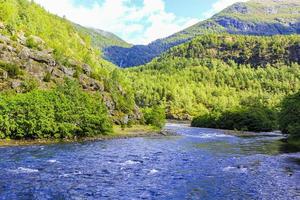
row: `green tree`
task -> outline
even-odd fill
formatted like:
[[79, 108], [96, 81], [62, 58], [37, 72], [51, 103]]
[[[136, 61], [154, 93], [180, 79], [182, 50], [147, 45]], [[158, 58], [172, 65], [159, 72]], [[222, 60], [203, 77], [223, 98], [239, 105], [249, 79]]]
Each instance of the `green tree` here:
[[282, 102], [282, 106], [280, 114], [279, 119], [280, 128], [283, 132], [291, 135], [291, 137], [295, 137], [299, 138], [300, 136], [300, 92], [295, 93], [295, 94], [287, 96]]

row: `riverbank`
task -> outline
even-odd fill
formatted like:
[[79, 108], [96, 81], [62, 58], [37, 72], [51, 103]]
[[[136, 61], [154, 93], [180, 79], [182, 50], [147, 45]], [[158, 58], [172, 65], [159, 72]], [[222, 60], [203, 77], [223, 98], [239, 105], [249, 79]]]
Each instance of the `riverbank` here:
[[135, 125], [131, 127], [121, 128], [121, 126], [114, 126], [113, 129], [113, 133], [111, 133], [107, 135], [100, 135], [96, 137], [89, 137], [73, 139], [47, 139], [25, 140], [18, 140], [4, 139], [0, 140], [0, 147], [15, 146], [19, 146], [40, 145], [48, 145], [62, 143], [86, 142], [91, 141], [99, 141], [103, 140], [120, 139], [124, 139], [138, 137], [152, 137], [165, 136], [169, 133], [166, 132], [151, 126], [139, 125]]

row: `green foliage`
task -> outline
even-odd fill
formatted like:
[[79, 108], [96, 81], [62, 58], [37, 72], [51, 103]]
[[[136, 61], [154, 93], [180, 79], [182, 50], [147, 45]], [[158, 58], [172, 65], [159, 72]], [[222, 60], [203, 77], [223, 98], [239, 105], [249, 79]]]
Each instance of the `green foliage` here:
[[39, 44], [33, 39], [35, 38], [29, 37], [26, 41], [26, 45], [28, 48], [35, 49], [39, 49]]
[[[45, 77], [44, 75], [43, 81], [48, 82], [52, 81], [51, 80], [51, 73], [50, 72], [46, 72]], [[76, 72], [77, 72], [77, 71], [76, 70]]]
[[286, 97], [282, 102], [280, 115], [279, 116], [279, 120], [280, 128], [283, 132], [291, 135], [291, 137], [300, 137], [300, 92], [298, 92], [294, 94]]
[[14, 78], [19, 77], [17, 76], [22, 75], [22, 72], [19, 66], [15, 64], [9, 63], [7, 63], [0, 61], [0, 68], [6, 71], [7, 72], [9, 77]]
[[143, 113], [145, 122], [147, 125], [151, 125], [156, 127], [158, 128], [162, 128], [165, 124], [165, 120], [166, 118], [165, 113], [165, 109], [163, 107], [155, 106], [151, 108], [147, 108], [143, 109]]
[[241, 108], [231, 111], [227, 111], [219, 113], [212, 113], [195, 118], [192, 122], [192, 126], [196, 127], [200, 127], [215, 128], [232, 130], [251, 131], [257, 131], [255, 132], [264, 131], [271, 131], [276, 129], [276, 113], [269, 109], [262, 106], [251, 106], [253, 107]]
[[282, 65], [278, 68], [271, 67], [261, 68], [253, 68], [243, 65], [236, 65], [235, 63], [227, 64], [221, 61], [215, 60], [205, 61], [180, 58], [176, 59], [168, 59], [159, 62], [155, 61], [145, 66], [127, 70], [128, 77], [132, 80], [132, 87], [137, 105], [141, 107], [150, 107], [162, 103], [166, 105], [168, 118], [173, 118], [182, 119], [185, 115], [196, 116], [202, 115], [214, 111], [219, 111], [233, 110], [238, 107], [243, 107], [252, 98], [261, 100], [267, 107], [272, 108], [279, 104], [283, 97], [289, 93], [298, 91], [300, 88], [300, 66], [295, 64], [290, 66]]
[[[113, 113], [115, 121], [122, 119], [126, 116], [133, 116], [134, 112], [136, 108], [133, 95], [129, 81], [120, 70], [118, 70], [110, 63], [101, 58], [99, 49], [93, 47], [94, 43], [94, 39], [99, 40], [98, 36], [107, 34], [97, 31], [93, 31], [89, 29], [81, 28], [64, 18], [51, 14], [33, 1], [23, 0], [8, 0], [4, 1], [0, 1], [0, 7], [5, 14], [0, 13], [0, 20], [4, 25], [5, 28], [0, 30], [0, 33], [14, 39], [13, 43], [19, 46], [18, 41], [26, 39], [26, 46], [38, 51], [51, 52], [51, 56], [53, 56], [56, 63], [75, 70], [73, 77], [86, 85], [89, 81], [94, 82], [90, 78], [96, 79], [100, 90], [103, 86], [105, 89], [103, 96], [106, 97], [106, 103]], [[52, 76], [47, 71], [44, 75], [43, 82], [50, 82], [53, 77], [53, 81], [50, 85], [42, 82], [37, 83], [30, 80], [35, 80], [33, 76], [32, 72], [27, 73], [28, 68], [24, 68], [24, 76], [18, 76], [22, 70], [12, 64], [0, 64], [4, 76], [7, 70], [11, 78], [19, 79], [23, 84], [20, 91], [18, 87], [19, 92], [30, 92], [38, 88], [48, 89], [54, 85], [60, 83], [60, 78]], [[1, 84], [1, 88], [8, 89], [9, 84]], [[107, 36], [104, 40], [109, 39], [118, 40], [112, 36]]]
[[23, 0], [2, 0], [0, 3], [0, 21], [4, 22], [6, 28], [2, 33], [15, 37], [16, 34], [20, 32], [24, 32], [26, 36], [31, 36], [27, 38], [27, 46], [34, 49], [38, 49], [39, 46], [32, 36], [38, 36], [45, 42], [47, 46], [53, 49], [57, 60], [63, 63], [67, 57], [68, 58], [84, 63], [86, 63], [93, 67], [95, 70], [103, 75], [109, 71], [112, 67], [112, 64], [100, 58], [100, 53], [98, 50], [91, 48], [91, 40], [89, 35], [79, 30], [69, 21], [65, 19], [49, 13], [33, 1]]
[[238, 64], [250, 65], [254, 67], [264, 67], [268, 65], [275, 66], [282, 64], [289, 65], [293, 63], [300, 63], [300, 55], [299, 51], [300, 47], [300, 36], [296, 35], [284, 36], [278, 36], [280, 35], [269, 37], [253, 36], [223, 35], [210, 34], [204, 35], [195, 38], [189, 42], [180, 45], [173, 48], [159, 58], [159, 61], [171, 58], [205, 59], [218, 59], [228, 63], [233, 61]]
[[[185, 119], [195, 116], [206, 116], [201, 120], [206, 121], [206, 125], [210, 120], [214, 124], [214, 118], [225, 112], [237, 111], [236, 109], [251, 107], [256, 100], [268, 108], [272, 109], [278, 105], [284, 96], [292, 92], [297, 92], [300, 88], [300, 69], [299, 64], [293, 64], [294, 62], [298, 63], [300, 55], [298, 51], [300, 42], [300, 37], [295, 35], [289, 36], [260, 37], [254, 36], [217, 35], [211, 34], [207, 34], [199, 37], [185, 44], [175, 47], [165, 54], [144, 66], [129, 69], [125, 70], [132, 81], [132, 87], [135, 92], [135, 100], [138, 106], [143, 107], [151, 107], [155, 105], [162, 104], [166, 106], [168, 118]], [[250, 118], [260, 118], [260, 116], [247, 116]], [[254, 126], [250, 129], [257, 129]]]
[[48, 91], [36, 90], [23, 94], [6, 94], [0, 95], [0, 134], [1, 138], [21, 139], [54, 138], [60, 139], [63, 138], [67, 138], [88, 137], [111, 132], [112, 128], [111, 120], [108, 118], [107, 111], [103, 104], [101, 102], [101, 96], [94, 94], [89, 94], [82, 91], [76, 83], [67, 80], [65, 84], [53, 90]]
[[217, 128], [218, 126], [220, 115], [220, 113], [213, 112], [213, 113], [206, 114], [196, 117], [192, 120], [191, 126], [194, 127], [198, 127], [213, 128]]
[[106, 80], [105, 85], [105, 90], [110, 91], [111, 94], [114, 101], [116, 105], [116, 109], [126, 114], [131, 114], [131, 113], [134, 109], [135, 104], [134, 99], [134, 95], [131, 86], [130, 81], [121, 70], [116, 69], [110, 74], [110, 79]]
[[37, 80], [34, 78], [26, 78], [22, 84], [22, 88], [23, 92], [29, 92], [34, 90], [38, 88], [39, 84], [38, 80]]

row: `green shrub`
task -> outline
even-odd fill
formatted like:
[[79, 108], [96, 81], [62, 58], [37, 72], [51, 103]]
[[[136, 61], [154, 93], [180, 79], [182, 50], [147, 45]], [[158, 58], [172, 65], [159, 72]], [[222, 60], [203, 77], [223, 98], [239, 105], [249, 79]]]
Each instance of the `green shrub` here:
[[33, 78], [27, 78], [22, 84], [23, 93], [24, 92], [29, 92], [34, 90], [38, 88], [39, 87], [39, 83], [37, 79]]
[[15, 78], [20, 75], [22, 75], [22, 72], [19, 66], [15, 64], [9, 63], [5, 63], [0, 61], [0, 68], [1, 68], [6, 71], [7, 71], [9, 77], [14, 78]]
[[165, 124], [166, 118], [165, 113], [165, 109], [161, 107], [155, 106], [152, 108], [147, 108], [143, 109], [143, 113], [145, 122], [147, 125], [150, 125], [154, 126], [158, 128], [162, 128]]
[[192, 120], [191, 126], [196, 127], [214, 128], [216, 128], [218, 127], [218, 113], [211, 113], [203, 115], [197, 117]]
[[100, 96], [96, 94], [89, 94], [81, 90], [81, 88], [75, 83], [71, 81], [66, 81], [66, 83], [58, 88], [48, 91], [35, 90], [24, 94], [0, 95], [0, 138], [23, 139], [52, 138], [67, 138], [90, 137], [111, 132], [112, 128], [112, 122], [108, 116], [106, 107], [101, 103]]
[[279, 113], [279, 122], [281, 131], [283, 132], [291, 135], [291, 137], [300, 137], [300, 90], [299, 92], [293, 95], [287, 96], [282, 102], [280, 115]]
[[50, 82], [51, 80], [51, 73], [50, 72], [46, 72], [46, 73], [43, 79], [44, 82]]
[[231, 130], [250, 131], [260, 132], [261, 131], [271, 131], [276, 129], [276, 113], [267, 108], [260, 106], [255, 107], [250, 107], [239, 109], [233, 111], [229, 111], [218, 113], [213, 113], [202, 116], [195, 118], [192, 122], [192, 126], [197, 127], [215, 128]]
[[33, 39], [35, 38], [30, 37], [28, 39], [27, 37], [26, 44], [26, 45], [28, 48], [35, 49], [39, 50], [39, 44]]
[[264, 131], [271, 131], [275, 129], [275, 122], [276, 116], [275, 118], [276, 113], [272, 113], [268, 110], [263, 108], [245, 108], [247, 109], [243, 109], [231, 112], [227, 112], [223, 113], [219, 120], [219, 128], [224, 129], [238, 130], [247, 131], [253, 131], [257, 132]]

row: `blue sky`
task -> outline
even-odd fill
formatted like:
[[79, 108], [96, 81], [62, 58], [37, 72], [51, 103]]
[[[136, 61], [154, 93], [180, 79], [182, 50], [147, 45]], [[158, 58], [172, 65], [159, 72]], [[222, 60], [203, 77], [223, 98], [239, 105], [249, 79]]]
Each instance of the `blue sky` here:
[[[197, 18], [202, 17], [203, 13], [210, 9], [211, 7], [217, 0], [165, 0], [166, 10], [167, 12], [171, 12], [176, 14], [177, 16], [188, 17], [193, 17]], [[88, 7], [91, 7], [94, 3], [98, 2], [100, 4], [104, 2], [104, 0], [75, 0], [73, 1], [75, 5], [84, 5]], [[143, 0], [133, 0], [135, 1], [131, 1], [133, 5], [140, 6], [144, 5], [143, 4]]]
[[146, 44], [157, 39], [169, 36], [170, 35], [209, 17], [225, 8], [233, 3], [247, 0], [60, 0], [59, 2], [51, 0], [34, 0], [38, 3], [51, 12], [59, 15], [60, 16], [65, 16], [70, 20], [81, 25], [104, 30], [112, 32], [128, 42], [135, 44]]

